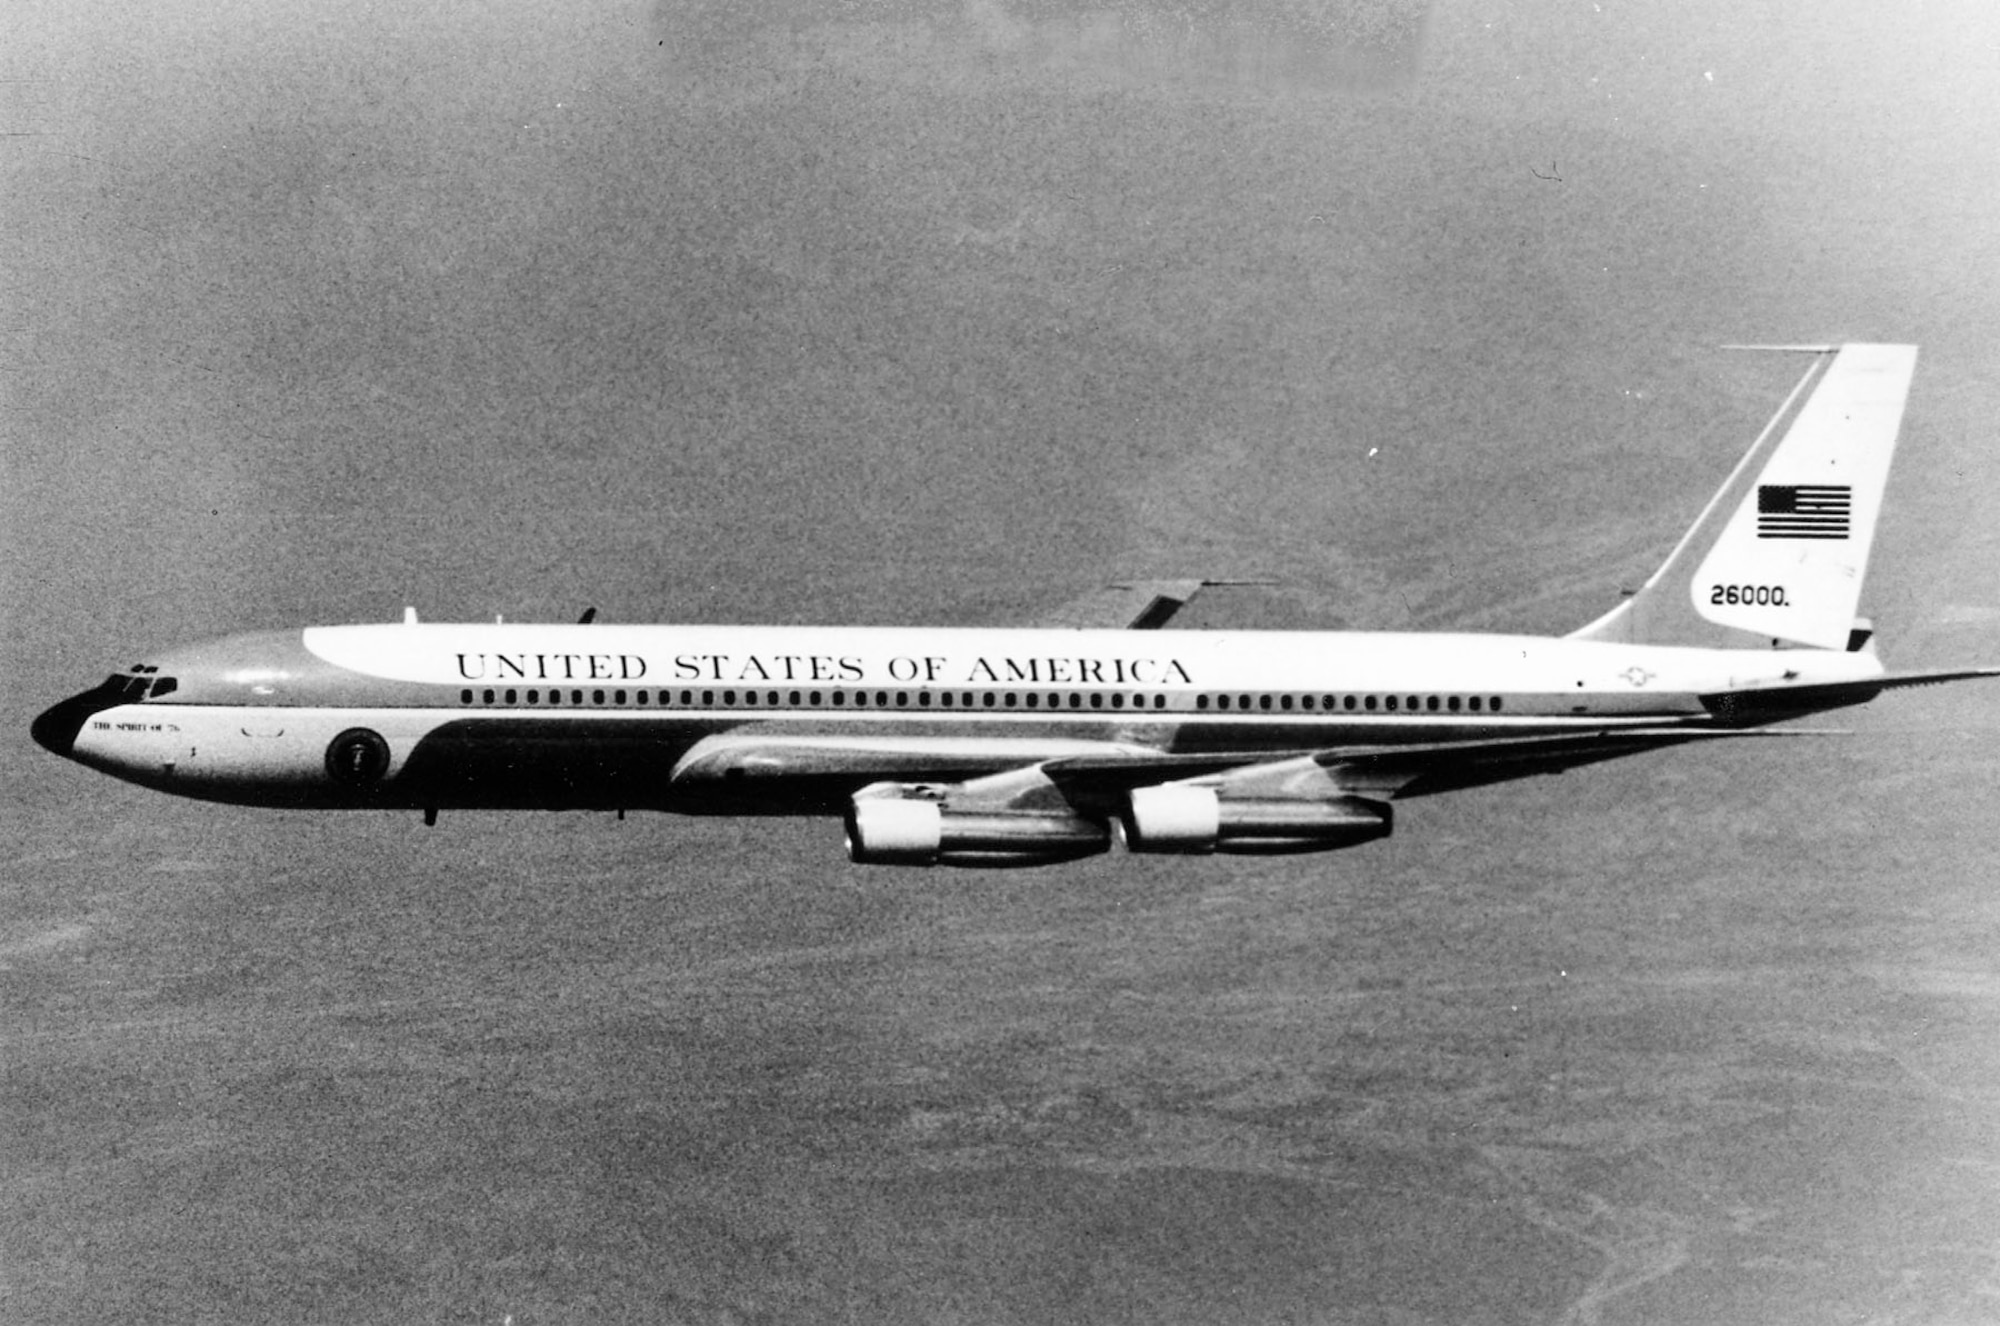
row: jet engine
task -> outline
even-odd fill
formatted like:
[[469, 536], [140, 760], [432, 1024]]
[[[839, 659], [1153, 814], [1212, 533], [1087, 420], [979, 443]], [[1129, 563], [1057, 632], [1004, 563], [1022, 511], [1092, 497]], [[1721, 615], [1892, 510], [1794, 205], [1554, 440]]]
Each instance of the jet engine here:
[[1347, 847], [1388, 836], [1392, 830], [1392, 811], [1389, 804], [1351, 796], [1324, 798], [1232, 798], [1219, 796], [1213, 787], [1171, 784], [1137, 789], [1130, 793], [1124, 823], [1127, 847], [1133, 852], [1203, 854], [1215, 851], [1270, 854], [1320, 851]]
[[934, 800], [887, 798], [857, 798], [846, 816], [846, 842], [851, 861], [861, 864], [905, 865], [1026, 866], [1058, 863], [1108, 851], [1110, 828], [1103, 822], [1050, 810], [955, 810]]

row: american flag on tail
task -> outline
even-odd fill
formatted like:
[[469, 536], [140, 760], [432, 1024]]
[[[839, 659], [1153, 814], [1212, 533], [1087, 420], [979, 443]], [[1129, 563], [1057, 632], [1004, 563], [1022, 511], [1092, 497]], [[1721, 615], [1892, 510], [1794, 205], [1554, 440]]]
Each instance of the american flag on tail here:
[[1850, 530], [1851, 487], [1847, 485], [1759, 485], [1757, 497], [1757, 537], [1761, 539], [1848, 539]]

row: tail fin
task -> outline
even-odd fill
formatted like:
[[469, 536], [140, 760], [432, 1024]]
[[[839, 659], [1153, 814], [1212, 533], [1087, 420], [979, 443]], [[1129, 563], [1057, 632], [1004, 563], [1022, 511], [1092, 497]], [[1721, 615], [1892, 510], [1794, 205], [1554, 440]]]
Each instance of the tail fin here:
[[1796, 645], [1826, 649], [1847, 649], [1918, 348], [1906, 345], [1848, 344], [1837, 347], [1781, 347], [1814, 352], [1813, 365], [1661, 568], [1631, 597], [1569, 638], [1745, 648]]

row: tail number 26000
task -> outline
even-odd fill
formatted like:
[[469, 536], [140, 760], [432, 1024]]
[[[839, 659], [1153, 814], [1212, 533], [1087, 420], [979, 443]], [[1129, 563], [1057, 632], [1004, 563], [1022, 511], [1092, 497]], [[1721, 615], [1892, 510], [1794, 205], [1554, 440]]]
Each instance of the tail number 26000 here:
[[1787, 598], [1785, 588], [1779, 585], [1746, 585], [1711, 585], [1710, 604], [1715, 605], [1732, 605], [1787, 606]]

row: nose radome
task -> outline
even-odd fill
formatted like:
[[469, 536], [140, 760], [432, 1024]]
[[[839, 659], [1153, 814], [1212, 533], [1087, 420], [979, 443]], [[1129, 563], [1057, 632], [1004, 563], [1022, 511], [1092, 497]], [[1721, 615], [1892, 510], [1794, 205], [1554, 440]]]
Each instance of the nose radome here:
[[77, 704], [80, 697], [72, 697], [45, 710], [32, 721], [30, 730], [33, 740], [39, 745], [55, 754], [66, 757], [70, 755], [77, 735], [88, 716], [88, 707]]
[[122, 702], [122, 696], [106, 685], [66, 698], [46, 710], [31, 721], [30, 733], [35, 742], [53, 753], [67, 758], [72, 756], [78, 735], [91, 716]]

